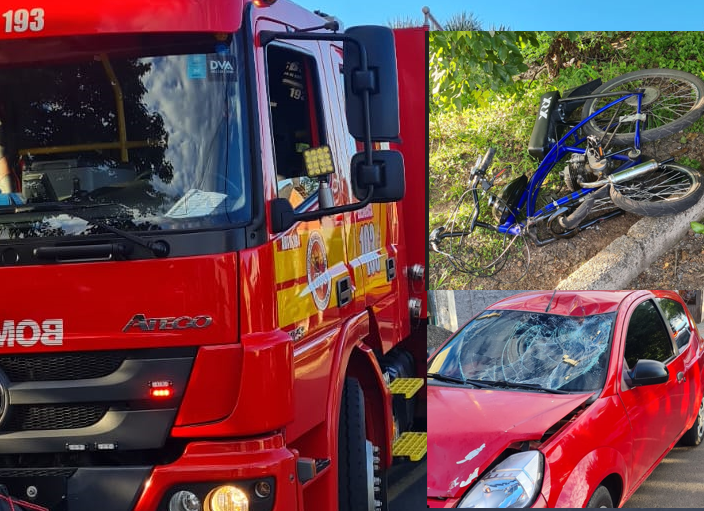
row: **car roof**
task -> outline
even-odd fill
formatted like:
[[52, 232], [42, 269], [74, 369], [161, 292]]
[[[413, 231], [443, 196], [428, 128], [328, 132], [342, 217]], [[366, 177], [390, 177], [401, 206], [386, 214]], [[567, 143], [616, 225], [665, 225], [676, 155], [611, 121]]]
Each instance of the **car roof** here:
[[547, 308], [550, 314], [570, 316], [581, 316], [608, 313], [616, 311], [625, 298], [634, 293], [634, 291], [534, 291], [518, 294], [500, 301], [486, 309], [495, 310], [518, 310], [545, 313]]

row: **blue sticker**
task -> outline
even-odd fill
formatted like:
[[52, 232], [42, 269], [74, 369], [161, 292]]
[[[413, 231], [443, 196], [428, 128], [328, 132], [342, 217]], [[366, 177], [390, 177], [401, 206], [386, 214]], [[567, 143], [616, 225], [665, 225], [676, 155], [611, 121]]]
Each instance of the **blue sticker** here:
[[188, 70], [187, 68], [188, 77], [192, 79], [205, 79], [207, 75], [207, 60], [206, 55], [202, 54], [200, 55], [189, 55], [187, 62]]

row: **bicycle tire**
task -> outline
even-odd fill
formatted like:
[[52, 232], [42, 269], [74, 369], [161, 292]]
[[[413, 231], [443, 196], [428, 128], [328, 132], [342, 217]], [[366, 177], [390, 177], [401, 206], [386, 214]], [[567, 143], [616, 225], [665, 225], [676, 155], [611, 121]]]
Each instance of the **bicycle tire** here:
[[[701, 181], [701, 176], [699, 172], [688, 167], [676, 164], [668, 164], [655, 171], [628, 182], [612, 186], [610, 193], [611, 198], [614, 204], [625, 211], [644, 216], [665, 216], [678, 213], [690, 208], [700, 200], [704, 191]], [[661, 188], [654, 197], [667, 192], [663, 185], [674, 181], [676, 185], [670, 185], [670, 188], [676, 186], [677, 174], [689, 181], [685, 193], [672, 195], [660, 200], [637, 200], [647, 198], [646, 192], [657, 187]]]
[[[681, 71], [665, 69], [651, 69], [630, 72], [610, 80], [595, 90], [594, 94], [625, 89], [630, 90], [641, 87], [646, 87], [646, 93], [641, 111], [646, 114], [646, 127], [640, 131], [641, 143], [650, 142], [672, 135], [690, 126], [704, 114], [704, 81], [693, 75]], [[594, 98], [586, 101], [582, 110], [582, 120], [586, 119], [590, 114], [617, 98]], [[605, 132], [597, 126], [597, 118], [609, 118], [613, 114], [609, 110], [586, 123], [583, 128], [587, 134], [603, 137]], [[679, 83], [680, 89], [673, 93], [682, 92], [684, 105], [676, 105], [679, 95], [663, 95], [658, 85], [667, 83], [668, 79], [676, 88]], [[670, 109], [674, 106], [681, 111], [682, 115], [656, 126], [660, 117], [653, 112], [659, 107], [661, 113], [665, 110], [670, 110], [679, 115], [679, 112]], [[618, 133], [613, 135], [612, 142], [617, 145], [631, 145], [634, 140], [634, 132]], [[621, 104], [630, 107], [628, 113], [636, 113], [636, 105], [626, 100]], [[647, 98], [648, 90], [653, 94]], [[667, 104], [668, 98], [672, 103]]]

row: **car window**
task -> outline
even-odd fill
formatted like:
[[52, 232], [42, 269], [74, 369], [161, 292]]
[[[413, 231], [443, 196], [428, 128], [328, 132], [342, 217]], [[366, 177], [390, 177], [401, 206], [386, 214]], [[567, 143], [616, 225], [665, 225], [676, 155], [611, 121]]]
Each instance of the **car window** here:
[[680, 353], [684, 350], [689, 342], [691, 335], [688, 318], [683, 306], [675, 300], [660, 297], [657, 301], [665, 317], [669, 323], [678, 349]]
[[660, 314], [652, 301], [648, 300], [638, 305], [630, 318], [625, 347], [625, 359], [631, 370], [639, 359], [647, 359], [665, 362], [674, 356], [673, 346]]

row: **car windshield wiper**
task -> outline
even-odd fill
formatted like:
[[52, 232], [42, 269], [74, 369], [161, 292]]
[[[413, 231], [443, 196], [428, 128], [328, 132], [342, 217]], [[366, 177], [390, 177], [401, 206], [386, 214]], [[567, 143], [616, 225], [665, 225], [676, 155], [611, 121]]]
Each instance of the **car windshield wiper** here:
[[489, 388], [489, 386], [483, 385], [474, 381], [464, 379], [456, 377], [446, 375], [438, 373], [427, 373], [427, 376], [437, 380], [449, 382], [456, 383], [464, 385], [469, 384], [474, 386], [478, 388]]
[[[149, 250], [157, 257], [166, 257], [169, 253], [171, 247], [163, 240], [150, 241], [101, 221], [84, 216], [75, 211], [99, 207], [103, 207], [107, 204], [77, 204], [50, 202], [49, 203], [42, 203], [8, 206], [0, 207], [0, 214], [5, 214], [35, 212], [61, 212], [80, 219], [104, 230], [117, 235]], [[43, 247], [35, 249], [36, 257], [53, 259], [60, 255], [62, 257], [70, 257], [72, 249], [81, 258], [85, 251], [81, 251], [81, 246], [66, 246], [64, 247]], [[94, 247], [89, 250], [90, 255], [95, 255]]]
[[476, 384], [482, 384], [487, 386], [513, 388], [521, 389], [542, 391], [555, 394], [569, 394], [569, 392], [563, 390], [548, 388], [550, 387], [544, 387], [538, 384], [533, 384], [514, 382], [510, 382], [502, 380], [476, 380], [468, 379], [466, 382]]

